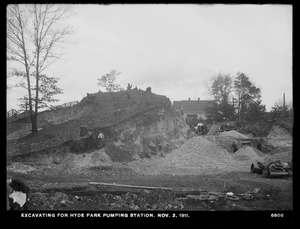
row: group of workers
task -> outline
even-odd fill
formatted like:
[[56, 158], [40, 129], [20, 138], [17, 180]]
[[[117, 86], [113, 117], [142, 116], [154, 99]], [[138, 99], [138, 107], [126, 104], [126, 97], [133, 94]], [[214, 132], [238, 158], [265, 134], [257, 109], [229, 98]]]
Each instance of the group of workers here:
[[[104, 134], [100, 131], [98, 135], [97, 136], [97, 140], [96, 138], [97, 142], [97, 148], [100, 149], [104, 147], [105, 147]], [[92, 131], [89, 131], [88, 134], [89, 137], [95, 139], [95, 136]]]
[[207, 129], [206, 125], [202, 124], [203, 123], [198, 123], [196, 127], [194, 127], [194, 129], [198, 136], [199, 135], [203, 135], [207, 134]]

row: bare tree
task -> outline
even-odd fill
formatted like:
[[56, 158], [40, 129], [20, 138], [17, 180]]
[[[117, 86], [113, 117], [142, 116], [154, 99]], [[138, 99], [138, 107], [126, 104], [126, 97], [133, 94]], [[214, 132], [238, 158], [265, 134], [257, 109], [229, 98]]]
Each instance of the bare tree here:
[[[28, 103], [29, 107], [33, 133], [37, 133], [37, 124], [40, 84], [40, 78], [43, 72], [51, 63], [60, 58], [62, 54], [60, 44], [64, 43], [71, 32], [70, 26], [64, 26], [61, 24], [69, 15], [71, 9], [69, 5], [49, 4], [40, 4], [42, 5], [33, 4], [21, 5], [23, 4], [7, 5], [7, 59], [19, 63], [21, 67], [25, 70], [23, 76], [26, 80], [26, 87], [28, 94]], [[34, 99], [31, 93], [32, 88], [35, 92]]]
[[234, 118], [234, 106], [231, 102], [233, 85], [232, 87], [232, 84], [233, 80], [231, 75], [229, 74], [218, 73], [217, 75], [212, 76], [210, 80], [207, 84], [210, 87], [207, 87], [207, 91], [214, 97], [215, 105], [209, 109], [209, 113], [210, 117], [212, 117], [217, 120], [229, 120]]

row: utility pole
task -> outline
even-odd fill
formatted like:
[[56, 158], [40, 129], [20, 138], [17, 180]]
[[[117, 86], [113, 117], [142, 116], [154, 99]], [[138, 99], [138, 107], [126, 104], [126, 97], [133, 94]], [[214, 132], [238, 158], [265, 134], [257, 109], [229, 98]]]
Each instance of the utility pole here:
[[285, 110], [285, 93], [283, 93], [283, 110]]

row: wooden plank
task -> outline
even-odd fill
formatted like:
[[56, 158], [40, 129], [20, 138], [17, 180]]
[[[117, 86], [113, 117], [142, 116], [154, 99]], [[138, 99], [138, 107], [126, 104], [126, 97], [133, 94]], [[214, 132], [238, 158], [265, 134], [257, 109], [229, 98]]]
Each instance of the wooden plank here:
[[213, 125], [210, 129], [208, 133], [206, 134], [209, 135], [214, 135], [219, 126], [217, 125]]
[[107, 186], [118, 187], [133, 188], [140, 189], [159, 190], [165, 190], [177, 192], [182, 193], [198, 192], [211, 191], [223, 191], [227, 188], [225, 187], [196, 187], [188, 188], [176, 187], [172, 188], [168, 187], [160, 187], [146, 186], [128, 185], [124, 184], [108, 183], [93, 182], [89, 182], [89, 184], [94, 185], [100, 185]]
[[173, 190], [172, 188], [164, 187], [158, 187], [144, 186], [128, 185], [123, 184], [109, 183], [105, 183], [93, 182], [89, 182], [90, 184], [95, 185], [111, 186], [118, 187], [136, 188], [139, 189], [150, 189], [155, 190], [159, 189], [168, 190], [172, 191]]

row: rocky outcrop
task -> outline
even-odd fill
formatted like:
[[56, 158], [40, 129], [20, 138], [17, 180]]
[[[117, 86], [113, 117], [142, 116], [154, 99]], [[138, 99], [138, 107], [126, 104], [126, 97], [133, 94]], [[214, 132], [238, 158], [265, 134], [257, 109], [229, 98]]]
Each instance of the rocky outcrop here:
[[176, 116], [172, 111], [165, 108], [157, 108], [137, 116], [132, 119], [111, 128], [114, 133], [115, 138], [112, 141], [123, 150], [129, 152], [133, 155], [138, 155], [141, 157], [151, 157], [151, 155], [160, 155], [162, 156], [167, 153], [180, 146], [186, 139], [186, 134], [189, 128], [182, 119]]

